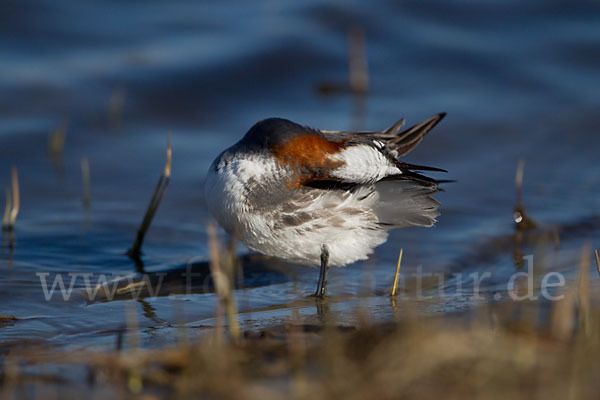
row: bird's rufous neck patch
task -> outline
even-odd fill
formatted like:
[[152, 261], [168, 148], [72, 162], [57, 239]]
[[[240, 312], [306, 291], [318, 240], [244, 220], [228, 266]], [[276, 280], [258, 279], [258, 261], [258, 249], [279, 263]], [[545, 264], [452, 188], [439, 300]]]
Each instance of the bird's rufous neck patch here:
[[311, 134], [296, 136], [285, 143], [274, 147], [273, 153], [278, 162], [282, 164], [294, 167], [318, 168], [335, 167], [339, 167], [340, 161], [330, 159], [329, 156], [340, 152], [343, 147], [343, 143], [338, 143], [332, 142], [320, 136]]
[[318, 135], [312, 134], [308, 134], [295, 137], [283, 144], [275, 146], [273, 150], [273, 154], [279, 163], [292, 167], [298, 172], [298, 176], [287, 186], [290, 188], [296, 188], [311, 180], [321, 178], [318, 176], [312, 176], [309, 171], [315, 172], [320, 170], [337, 168], [345, 163], [340, 160], [334, 160], [329, 157], [340, 152], [344, 146], [343, 143], [332, 142]]

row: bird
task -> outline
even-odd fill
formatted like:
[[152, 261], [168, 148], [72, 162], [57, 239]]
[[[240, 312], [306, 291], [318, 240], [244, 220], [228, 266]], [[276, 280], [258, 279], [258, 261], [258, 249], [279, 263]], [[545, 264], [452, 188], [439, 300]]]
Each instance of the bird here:
[[403, 131], [404, 118], [380, 132], [364, 132], [320, 130], [281, 118], [268, 118], [255, 123], [240, 140], [217, 156], [209, 168], [206, 178], [204, 192], [206, 203], [212, 215], [228, 234], [241, 241], [251, 250], [296, 264], [321, 268], [315, 296], [321, 298], [326, 296], [327, 273], [330, 266], [340, 267], [367, 258], [376, 247], [387, 241], [389, 231], [396, 228], [415, 226], [430, 227], [435, 224], [440, 203], [431, 196], [441, 191], [439, 184], [450, 181], [439, 180], [423, 175], [422, 171], [448, 172], [444, 169], [406, 163], [398, 159], [415, 148], [429, 131], [441, 121], [446, 114], [440, 113]]

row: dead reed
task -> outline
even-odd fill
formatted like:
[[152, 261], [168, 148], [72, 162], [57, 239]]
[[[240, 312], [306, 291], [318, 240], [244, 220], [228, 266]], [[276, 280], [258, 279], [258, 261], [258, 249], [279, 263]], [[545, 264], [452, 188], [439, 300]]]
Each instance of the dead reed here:
[[132, 258], [138, 259], [141, 255], [141, 249], [146, 234], [159, 207], [168, 186], [171, 176], [172, 154], [170, 135], [167, 142], [166, 155], [166, 161], [161, 175], [157, 184], [154, 192], [145, 214], [138, 230], [131, 248], [126, 253]]
[[398, 259], [397, 263], [394, 277], [392, 286], [390, 292], [390, 296], [394, 297], [395, 296], [397, 295], [398, 284], [399, 282], [400, 270], [403, 252], [402, 248], [399, 253]]
[[525, 211], [522, 195], [522, 190], [524, 171], [524, 166], [525, 164], [524, 159], [521, 158], [518, 163], [515, 176], [516, 200], [516, 204], [514, 209], [513, 216], [518, 231], [520, 232], [535, 229], [538, 225]]
[[238, 319], [237, 307], [233, 293], [236, 268], [236, 260], [234, 252], [230, 248], [230, 251], [223, 252], [219, 243], [215, 225], [210, 223], [207, 228], [211, 259], [210, 266], [211, 274], [216, 293], [218, 298], [216, 314], [217, 318], [217, 331], [216, 329], [217, 340], [220, 342], [222, 336], [221, 329], [221, 324], [224, 309], [227, 316], [229, 332], [231, 339], [234, 343], [239, 343], [240, 337], [240, 332]]
[[82, 202], [85, 208], [89, 208], [91, 201], [91, 182], [89, 161], [85, 156], [81, 160], [81, 165], [82, 187]]
[[20, 210], [20, 197], [19, 182], [17, 169], [14, 165], [11, 170], [11, 188], [6, 190], [6, 204], [5, 209], [2, 220], [2, 229], [6, 231], [13, 231], [16, 221], [18, 215]]

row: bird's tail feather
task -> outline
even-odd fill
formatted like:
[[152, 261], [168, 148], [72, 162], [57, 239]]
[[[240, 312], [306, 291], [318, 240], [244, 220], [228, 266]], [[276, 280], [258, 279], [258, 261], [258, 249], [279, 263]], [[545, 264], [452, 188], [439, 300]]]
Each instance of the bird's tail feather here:
[[440, 203], [435, 200], [431, 196], [439, 191], [436, 184], [425, 185], [421, 182], [416, 182], [409, 180], [390, 180], [379, 182], [374, 186], [379, 197], [378, 201], [374, 207], [374, 211], [378, 218], [381, 225], [389, 229], [401, 227], [414, 226], [433, 226], [436, 221], [436, 217], [440, 215], [438, 208]]

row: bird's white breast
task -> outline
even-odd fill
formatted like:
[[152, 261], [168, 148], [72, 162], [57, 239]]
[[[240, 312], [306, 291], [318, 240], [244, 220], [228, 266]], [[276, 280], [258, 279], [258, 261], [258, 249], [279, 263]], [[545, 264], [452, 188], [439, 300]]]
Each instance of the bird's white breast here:
[[211, 167], [207, 175], [205, 186], [205, 197], [209, 210], [226, 231], [231, 234], [240, 235], [252, 229], [258, 229], [261, 224], [253, 210], [257, 205], [249, 200], [256, 194], [251, 191], [259, 184], [263, 184], [282, 174], [281, 168], [276, 165], [276, 160], [256, 155], [233, 156], [225, 152]]
[[[384, 242], [388, 234], [379, 228], [377, 218], [372, 209], [373, 203], [377, 201], [377, 195], [367, 187], [354, 192], [321, 190], [312, 188], [288, 189], [285, 183], [289, 175], [273, 158], [255, 156], [230, 157], [225, 154], [210, 168], [205, 185], [206, 202], [214, 216], [227, 232], [242, 240], [250, 249], [301, 264], [319, 266], [321, 246], [326, 243], [329, 248], [331, 265], [338, 266], [366, 258], [376, 246]], [[261, 189], [259, 196], [252, 187]]]

